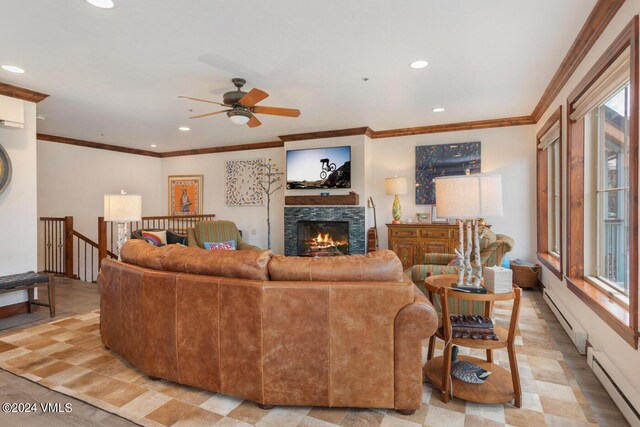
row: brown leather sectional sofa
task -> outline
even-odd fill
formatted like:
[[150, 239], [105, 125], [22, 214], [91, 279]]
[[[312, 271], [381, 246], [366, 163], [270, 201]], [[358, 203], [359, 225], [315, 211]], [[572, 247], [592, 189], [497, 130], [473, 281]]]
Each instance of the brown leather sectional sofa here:
[[274, 256], [268, 251], [208, 251], [176, 245], [156, 247], [139, 240], [129, 240], [122, 249], [123, 262], [104, 260], [98, 280], [101, 299], [101, 334], [104, 345], [120, 355], [147, 375], [243, 398], [265, 405], [288, 405], [393, 408], [407, 413], [420, 408], [422, 395], [422, 342], [435, 332], [437, 321], [434, 309], [424, 296], [403, 273], [400, 261], [392, 251], [322, 259]]

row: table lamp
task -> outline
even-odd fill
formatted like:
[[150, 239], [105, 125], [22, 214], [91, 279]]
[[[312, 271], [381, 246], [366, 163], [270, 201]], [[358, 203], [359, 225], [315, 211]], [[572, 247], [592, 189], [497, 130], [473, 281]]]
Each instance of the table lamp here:
[[120, 194], [104, 195], [104, 221], [117, 222], [118, 232], [118, 239], [117, 243], [118, 259], [121, 260], [120, 252], [123, 245], [128, 238], [129, 232], [129, 223], [135, 221], [141, 221], [141, 207], [142, 203], [140, 195], [128, 195], [123, 189]]
[[392, 211], [393, 220], [392, 223], [395, 224], [401, 223], [400, 219], [402, 214], [401, 206], [398, 195], [403, 195], [408, 193], [407, 182], [405, 177], [394, 177], [385, 179], [385, 191], [386, 195], [395, 195], [394, 199]]
[[[481, 288], [482, 280], [482, 268], [480, 254], [479, 229], [478, 218], [501, 217], [503, 213], [501, 176], [492, 174], [472, 174], [470, 175], [438, 177], [434, 179], [436, 194], [436, 208], [438, 216], [457, 220], [459, 228], [459, 249], [455, 250], [459, 260], [459, 267], [457, 288], [474, 292], [478, 292]], [[475, 247], [474, 255], [475, 259], [473, 268], [470, 259], [472, 247]], [[466, 242], [463, 234], [466, 228]]]

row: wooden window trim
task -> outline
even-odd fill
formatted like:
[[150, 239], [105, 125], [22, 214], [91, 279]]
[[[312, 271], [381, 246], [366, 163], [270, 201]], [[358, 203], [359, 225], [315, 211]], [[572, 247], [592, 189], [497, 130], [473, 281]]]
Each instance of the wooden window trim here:
[[[567, 273], [566, 277], [568, 288], [609, 325], [618, 334], [637, 350], [638, 346], [638, 165], [638, 136], [639, 91], [638, 46], [639, 20], [636, 15], [580, 82], [567, 99], [567, 153], [568, 169], [567, 192], [567, 214], [566, 259]], [[630, 48], [631, 59], [630, 82], [630, 113], [632, 118], [629, 130], [630, 223], [629, 260], [629, 307], [624, 306], [597, 287], [589, 283], [584, 274], [584, 146], [585, 122], [583, 118], [575, 122], [568, 117], [574, 112], [573, 105], [626, 48]]]
[[629, 326], [630, 320], [630, 310], [625, 306], [607, 294], [584, 278], [572, 278], [566, 277], [568, 288], [600, 317], [608, 325], [630, 345], [637, 349], [638, 343], [638, 332]]
[[549, 190], [548, 175], [548, 154], [547, 149], [542, 150], [537, 148], [540, 143], [542, 138], [555, 123], [559, 123], [560, 144], [559, 157], [559, 171], [560, 189], [559, 200], [563, 201], [563, 162], [562, 157], [562, 106], [560, 105], [547, 121], [537, 134], [536, 139], [536, 145], [537, 155], [536, 160], [537, 182], [537, 254], [538, 260], [554, 274], [561, 281], [563, 276], [562, 263], [563, 224], [562, 217], [562, 201], [559, 208], [560, 217], [558, 246], [560, 249], [559, 257], [550, 253], [549, 248], [548, 228], [549, 224], [548, 219], [548, 194]]

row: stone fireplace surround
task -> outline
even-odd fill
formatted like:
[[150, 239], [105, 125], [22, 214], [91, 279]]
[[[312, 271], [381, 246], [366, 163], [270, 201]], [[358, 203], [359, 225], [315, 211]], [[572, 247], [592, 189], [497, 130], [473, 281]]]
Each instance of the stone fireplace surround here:
[[285, 206], [284, 217], [284, 225], [285, 255], [289, 256], [293, 256], [297, 255], [297, 221], [347, 221], [349, 224], [349, 254], [365, 254], [365, 244], [366, 240], [365, 231], [365, 208], [361, 206], [337, 207], [318, 206], [314, 207], [293, 207]]

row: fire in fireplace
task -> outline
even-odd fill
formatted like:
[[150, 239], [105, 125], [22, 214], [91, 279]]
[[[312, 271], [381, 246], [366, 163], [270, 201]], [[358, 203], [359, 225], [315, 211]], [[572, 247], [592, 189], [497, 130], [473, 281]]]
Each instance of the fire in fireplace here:
[[348, 248], [349, 244], [349, 223], [346, 221], [298, 221], [297, 226], [297, 252], [299, 256], [311, 256], [311, 257], [347, 255], [349, 252]]

